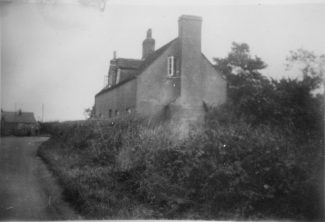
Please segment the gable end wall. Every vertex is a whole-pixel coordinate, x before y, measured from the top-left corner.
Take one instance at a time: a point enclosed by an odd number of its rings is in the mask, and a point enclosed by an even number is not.
[[[165,106],[173,102],[179,97],[180,93],[180,79],[176,77],[174,78],[168,78],[167,73],[167,58],[170,56],[174,56],[176,59],[176,72],[179,71],[179,61],[180,63],[178,45],[176,40],[174,43],[170,45],[168,49],[139,75],[137,77],[137,99],[136,108],[138,113],[142,115],[150,116],[155,115],[161,111]],[[179,72],[175,74],[179,76]]]
[[[227,88],[227,84],[225,79],[223,79],[222,75],[216,70],[215,69],[209,61],[202,55],[201,58],[201,73],[204,87],[202,88],[203,92],[202,100],[211,106],[217,106],[222,104],[226,102],[227,94],[226,96]]]

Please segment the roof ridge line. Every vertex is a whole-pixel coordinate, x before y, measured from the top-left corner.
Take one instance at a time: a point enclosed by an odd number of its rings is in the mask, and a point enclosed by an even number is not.
[[[144,72],[146,68],[156,60],[168,47],[170,45],[175,41],[178,39],[178,36],[159,48],[149,55],[148,56],[145,60],[142,60],[142,62],[139,67],[134,77],[127,79],[123,81],[116,85],[111,86],[110,88],[106,88],[106,86],[99,91],[95,96],[96,97],[106,92],[110,91],[115,88],[135,78],[143,72]],[[135,70],[137,70],[136,68]]]

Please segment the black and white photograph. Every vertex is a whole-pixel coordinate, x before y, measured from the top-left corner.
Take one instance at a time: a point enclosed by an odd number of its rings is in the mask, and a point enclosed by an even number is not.
[[[0,0],[1,135],[0,140],[0,221],[134,220],[237,221],[324,221],[324,156],[325,0],[74,0]]]

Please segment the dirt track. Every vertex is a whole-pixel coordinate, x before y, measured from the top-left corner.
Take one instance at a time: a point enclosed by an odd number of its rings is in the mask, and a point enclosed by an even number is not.
[[[48,138],[45,137],[6,137],[1,138],[0,155],[0,220],[64,220],[83,219],[77,215],[61,197],[61,189],[44,164],[36,155],[37,147]]]

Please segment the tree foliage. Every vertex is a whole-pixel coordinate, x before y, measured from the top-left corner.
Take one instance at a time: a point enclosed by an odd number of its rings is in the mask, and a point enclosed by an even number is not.
[[[92,108],[86,108],[84,111],[84,115],[86,119],[90,119],[95,117],[95,106],[90,107]]]
[[[258,119],[261,112],[265,112],[268,108],[269,102],[265,96],[270,90],[273,90],[273,86],[269,80],[259,72],[267,66],[263,60],[257,56],[253,57],[250,54],[249,46],[245,43],[240,44],[233,42],[232,45],[231,51],[226,58],[214,58],[216,69],[220,70],[225,75],[228,85],[228,102],[236,107],[237,115],[244,115],[248,118]],[[254,108],[259,107],[258,110]]]
[[[288,70],[289,70],[295,67],[299,69],[300,70],[302,79],[306,86],[308,86],[310,90],[316,90],[322,87],[321,83],[322,84],[324,76],[325,70],[325,55],[321,55],[319,56],[312,52],[304,49],[299,49],[295,51],[290,51],[290,53],[288,57],[287,55],[286,62],[286,66]]]
[[[324,72],[325,56],[318,56],[308,50],[299,49],[295,51],[291,51],[286,60],[288,69],[298,66],[300,70],[302,78],[290,79],[283,78],[279,80],[271,79],[264,76],[260,71],[266,67],[265,62],[257,56],[253,57],[250,55],[249,46],[244,43],[241,44],[233,43],[231,51],[226,58],[215,58],[215,67],[224,73],[226,77],[228,85],[228,102],[238,117],[244,118],[253,124],[270,124],[273,126],[284,127],[291,130],[295,129],[304,132],[308,132],[313,129],[313,133],[322,133],[323,129],[323,96],[320,90],[317,95],[314,91],[321,87]]]
[[[267,65],[258,57],[257,56],[253,57],[250,54],[250,50],[248,44],[244,43],[238,44],[240,43],[233,42],[232,45],[231,51],[226,58],[214,58],[214,59],[216,63],[216,67],[222,71],[222,73],[226,74],[228,76],[234,73],[234,71],[239,69],[240,74],[241,73],[246,72],[252,73],[253,72],[257,72],[262,69],[266,68]]]

